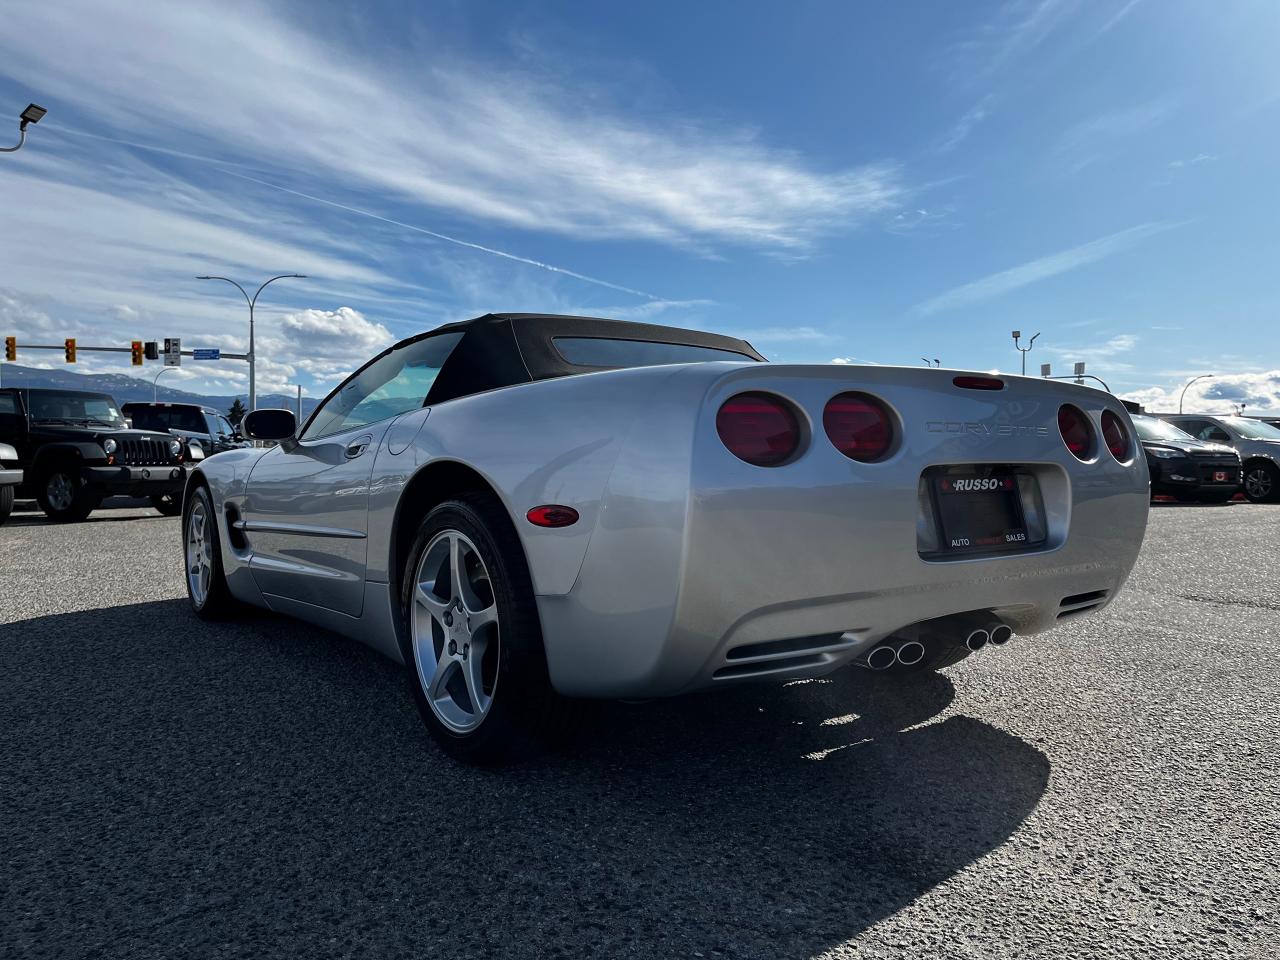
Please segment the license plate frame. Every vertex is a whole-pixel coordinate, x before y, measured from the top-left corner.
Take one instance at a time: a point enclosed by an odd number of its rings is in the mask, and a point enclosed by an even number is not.
[[[928,480],[941,554],[949,556],[975,554],[1018,552],[1031,549],[1036,545],[1031,540],[1017,474],[1010,469],[976,467],[964,470],[949,470],[932,474]]]

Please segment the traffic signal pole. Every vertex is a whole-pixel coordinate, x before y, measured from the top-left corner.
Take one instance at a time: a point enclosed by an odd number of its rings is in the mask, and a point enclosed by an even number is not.
[[[62,351],[68,363],[76,363],[76,355],[80,352],[135,354],[135,347],[80,346],[74,338],[67,338],[63,344],[32,344],[18,343],[15,337],[5,337],[5,350],[3,361],[16,362],[18,350],[39,350]],[[219,351],[219,359],[250,360],[250,353],[231,353]],[[180,350],[181,356],[194,357],[198,350]],[[2,383],[2,374],[4,363],[0,361],[0,383]],[[133,365],[140,365],[135,361]]]
[[[76,353],[83,352],[117,353],[132,354],[132,347],[117,347],[81,346],[77,344],[73,347]],[[55,345],[18,343],[17,350],[53,350],[66,352],[67,348],[66,344]],[[220,359],[248,360],[250,355],[246,353],[232,353],[220,351]],[[193,357],[196,352],[193,348],[180,351],[182,356]]]

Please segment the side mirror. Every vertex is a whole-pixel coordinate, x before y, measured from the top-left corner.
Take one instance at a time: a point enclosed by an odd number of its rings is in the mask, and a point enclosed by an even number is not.
[[[244,435],[250,439],[280,442],[292,439],[297,429],[297,421],[294,413],[286,409],[259,409],[246,414],[241,427]]]

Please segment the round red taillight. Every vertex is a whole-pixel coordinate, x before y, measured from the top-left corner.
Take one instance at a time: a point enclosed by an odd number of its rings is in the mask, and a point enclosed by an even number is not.
[[[1078,459],[1083,461],[1089,459],[1092,445],[1092,433],[1087,416],[1079,409],[1070,405],[1063,405],[1058,411],[1058,425],[1063,439],[1069,451]]]
[[[1118,461],[1124,462],[1130,458],[1130,444],[1128,432],[1119,416],[1111,411],[1104,411],[1101,418],[1103,440],[1114,458]]]
[[[848,458],[861,462],[871,462],[882,459],[888,452],[893,442],[893,427],[889,413],[880,402],[869,396],[857,393],[843,393],[829,400],[823,411],[823,423],[826,434],[836,449]]]
[[[776,466],[790,459],[800,446],[801,434],[798,417],[790,405],[778,397],[765,393],[751,392],[736,395],[724,402],[717,413],[716,429],[726,448],[740,459],[757,466]]]

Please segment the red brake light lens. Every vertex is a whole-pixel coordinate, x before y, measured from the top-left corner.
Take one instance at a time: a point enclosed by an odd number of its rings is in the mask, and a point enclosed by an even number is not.
[[[1063,405],[1058,412],[1058,425],[1063,439],[1069,451],[1078,459],[1083,461],[1088,460],[1092,443],[1092,433],[1088,419],[1082,411],[1072,405]]]
[[[1130,455],[1130,444],[1128,432],[1118,415],[1111,411],[1104,411],[1101,418],[1103,438],[1109,450],[1115,459],[1122,462],[1127,461]]]
[[[798,418],[789,404],[777,397],[766,393],[750,392],[736,395],[724,402],[717,413],[716,428],[720,438],[728,450],[740,459],[757,466],[776,466],[790,459],[799,448],[801,435]]]
[[[844,393],[832,398],[824,408],[823,423],[826,434],[838,451],[850,459],[861,462],[872,462],[882,459],[888,452],[893,442],[893,428],[889,413],[880,402],[869,396],[858,393]]]
[[[1002,390],[1005,386],[1003,380],[994,377],[984,376],[962,375],[953,378],[953,384],[961,388],[983,390]]]

